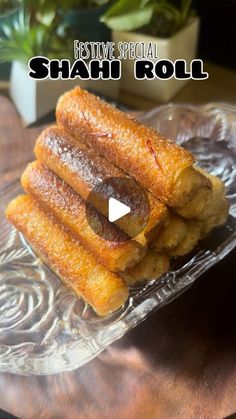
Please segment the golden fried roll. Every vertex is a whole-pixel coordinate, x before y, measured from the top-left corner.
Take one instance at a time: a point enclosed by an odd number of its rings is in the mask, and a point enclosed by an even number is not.
[[[226,211],[229,206],[226,197],[226,188],[224,183],[220,178],[205,171],[204,169],[198,168],[199,171],[206,177],[210,180],[212,187],[212,199],[209,206],[208,217],[215,217],[216,223],[216,225],[219,225],[226,221],[225,219],[226,215]],[[222,210],[223,210],[223,214],[220,214]]]
[[[158,235],[160,230],[165,223],[168,222],[169,216],[169,212],[167,208],[164,204],[159,201],[156,200],[151,194],[152,193],[148,193],[148,196],[150,208],[150,212],[148,221],[145,227],[142,232],[138,234],[135,238],[135,242],[136,241],[142,245],[145,246],[154,238]]]
[[[226,188],[224,182],[218,177],[208,172],[205,169],[198,167],[195,168],[203,175],[208,178],[211,183],[212,187],[213,190],[218,199],[225,198],[226,192]]]
[[[163,226],[161,230],[155,239],[152,243],[153,248],[158,252],[169,253],[173,249],[177,247],[186,237],[188,230],[187,224],[182,218],[175,214],[171,213],[169,218],[169,222]]]
[[[34,162],[29,164],[22,176],[22,185],[26,192],[31,196],[47,211],[52,214],[64,225],[70,229],[73,234],[80,240],[84,247],[94,255],[96,259],[110,270],[116,272],[125,270],[127,267],[135,265],[144,255],[145,249],[135,241],[130,239],[126,234],[91,207],[91,211],[95,214],[95,218],[98,214],[101,230],[106,229],[106,234],[109,240],[106,240],[94,233],[87,220],[86,213],[86,202],[63,181],[59,178],[49,169],[37,162]]]
[[[194,218],[199,220],[203,220],[208,218],[211,210],[211,203],[213,198],[213,194],[212,190],[213,189],[208,186],[201,186],[203,187],[199,188],[194,197],[187,203],[182,207],[176,208],[175,209],[176,212],[181,216],[188,219],[192,219]]]
[[[40,209],[34,200],[28,196],[21,195],[12,201],[9,205],[6,212],[7,218],[18,230],[22,232],[35,251],[50,268],[61,277],[65,284],[73,288],[75,292],[90,304],[99,315],[104,316],[118,309],[124,304],[128,297],[128,290],[127,286],[117,274],[109,272],[104,266],[99,264],[92,255],[85,250],[82,245],[50,216]]]
[[[122,169],[150,191],[155,197],[172,206],[181,206],[190,199],[198,188],[206,182],[205,178],[192,167],[194,159],[190,153],[166,138],[153,129],[142,124],[129,115],[122,112],[93,95],[78,87],[66,93],[59,99],[56,111],[57,122],[81,142],[86,143],[105,158]]]
[[[218,227],[224,224],[227,220],[229,213],[229,203],[225,198],[217,210],[217,212],[203,222],[202,231],[202,237],[205,237],[213,228]]]
[[[183,240],[173,249],[170,250],[169,253],[170,256],[183,256],[193,250],[193,249],[197,244],[201,237],[202,233],[202,227],[203,225],[201,221],[193,220],[186,220],[187,228],[187,234]]]
[[[128,285],[131,285],[144,280],[149,281],[147,280],[158,279],[169,270],[169,259],[167,255],[159,254],[154,251],[149,249],[144,257],[138,264],[131,268],[129,268],[124,272],[119,274],[124,278]]]
[[[126,204],[132,209],[131,213],[117,220],[116,224],[131,237],[135,237],[143,246],[150,239],[155,231],[164,221],[168,215],[168,211],[165,205],[156,199],[149,193],[146,195],[150,205],[146,207],[143,205],[144,199],[140,195],[140,189],[135,182],[126,182],[127,176],[121,170],[110,163],[84,144],[79,142],[74,139],[61,128],[55,126],[45,130],[38,139],[36,143],[35,150],[36,157],[40,162],[48,167],[57,175],[61,178],[86,200],[88,199],[97,210],[107,217],[108,207],[108,200],[111,194],[117,197],[119,194],[127,196],[127,200]],[[110,187],[105,187],[101,188],[95,193],[90,193],[96,187],[102,184],[105,185],[106,179],[118,179],[118,181],[114,186],[112,192]]]
[[[192,200],[191,200],[181,208],[177,208],[175,209],[178,214],[188,219],[195,218],[199,220],[206,220],[215,218],[218,212],[220,207],[222,207],[225,200],[226,193],[226,189],[224,184],[218,177],[211,174],[200,168],[195,168],[210,181],[210,188],[206,186],[201,187],[196,193]]]

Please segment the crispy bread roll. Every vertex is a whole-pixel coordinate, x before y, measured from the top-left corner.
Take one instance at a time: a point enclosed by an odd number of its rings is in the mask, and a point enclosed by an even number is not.
[[[201,237],[202,233],[202,229],[203,225],[201,221],[193,220],[186,220],[187,228],[187,233],[184,239],[174,248],[169,251],[169,255],[175,257],[179,256],[183,256],[193,250],[193,249],[197,244]]]
[[[194,197],[186,204],[183,207],[174,209],[177,213],[185,218],[191,219],[194,218],[200,220],[206,220],[211,219],[216,217],[220,207],[225,207],[224,203],[226,200],[226,189],[224,183],[217,177],[200,168],[196,168],[210,183],[210,187],[206,186],[201,187],[196,193]]]
[[[154,251],[149,249],[144,257],[138,264],[131,268],[129,268],[124,272],[119,274],[124,278],[128,285],[131,285],[144,280],[149,280],[156,279],[160,278],[163,274],[167,272],[169,268],[169,259],[167,255],[159,254]]]
[[[155,232],[164,221],[168,215],[168,211],[165,205],[155,199],[149,192],[147,196],[149,203],[149,208],[145,208],[143,204],[144,200],[140,196],[140,189],[135,182],[126,182],[127,176],[119,169],[111,164],[106,160],[84,144],[75,140],[61,128],[55,126],[45,130],[37,140],[35,148],[35,153],[38,160],[43,164],[47,166],[85,199],[89,199],[92,204],[105,216],[107,216],[108,206],[108,198],[114,193],[116,197],[123,192],[129,201],[125,203],[132,209],[131,213],[117,220],[116,224],[131,237],[135,237],[143,246],[152,237]],[[109,188],[105,187],[97,193],[89,194],[94,188],[109,178],[125,180],[125,181],[114,186],[114,191]],[[140,234],[142,227],[144,228]]]
[[[218,227],[224,224],[226,221],[228,217],[229,213],[229,202],[225,199],[224,199],[221,205],[217,209],[217,211],[213,215],[203,222],[202,233],[202,237],[205,237],[213,228]]]
[[[128,291],[127,287],[121,278],[116,274],[110,272],[103,266],[97,263],[93,256],[84,249],[74,237],[67,232],[51,217],[42,210],[41,210],[33,199],[27,196],[19,196],[10,203],[7,209],[6,214],[9,220],[17,229],[21,231],[40,257],[48,264],[50,268],[58,274],[66,284],[73,288],[75,292],[87,301],[99,315],[104,316],[120,308],[128,298]]]
[[[218,178],[218,177],[207,172],[203,169],[199,168],[198,169],[201,173],[210,180],[212,187],[212,199],[209,206],[208,216],[205,220],[205,224],[206,232],[209,232],[213,228],[221,225],[225,223],[227,219],[229,211],[229,204],[226,198],[226,189],[225,185],[222,180]]]
[[[145,246],[149,243],[156,237],[164,224],[168,222],[169,216],[169,212],[167,208],[164,204],[157,200],[148,192],[148,196],[150,208],[150,212],[148,221],[145,227],[142,232],[138,234],[135,238],[135,240],[142,245]]]
[[[56,112],[57,122],[81,142],[86,143],[112,163],[121,168],[145,187],[157,198],[172,206],[182,206],[206,180],[203,176],[192,167],[194,157],[187,151],[173,142],[165,138],[154,129],[141,124],[132,117],[116,109],[92,94],[78,87],[66,93],[59,99]]]
[[[229,211],[229,203],[226,198],[226,188],[223,182],[218,177],[211,174],[202,169],[198,169],[211,181],[213,195],[209,211],[209,216],[204,222],[202,231],[203,237],[207,234],[214,228],[223,225],[226,221],[228,217]]]
[[[155,239],[152,243],[152,245],[157,252],[168,253],[175,248],[186,238],[188,231],[187,223],[180,217],[172,212],[169,217],[169,222],[163,226],[161,230]]]
[[[175,209],[176,212],[181,216],[188,219],[192,219],[194,218],[200,220],[204,220],[208,218],[210,214],[212,205],[211,204],[213,198],[213,194],[212,190],[213,189],[208,186],[201,186],[203,187],[199,188],[194,197],[182,207],[176,208]]]
[[[144,256],[145,249],[134,240],[130,240],[128,236],[117,227],[100,214],[98,215],[102,230],[105,229],[110,240],[105,240],[94,233],[87,220],[86,213],[86,202],[62,180],[47,168],[38,162],[34,162],[29,164],[22,176],[22,185],[26,192],[30,195],[47,211],[52,214],[63,224],[70,229],[73,234],[80,240],[84,247],[90,251],[94,255],[96,259],[110,270],[116,272],[125,270],[126,268],[135,264]],[[91,211],[98,213],[95,209],[91,208]]]

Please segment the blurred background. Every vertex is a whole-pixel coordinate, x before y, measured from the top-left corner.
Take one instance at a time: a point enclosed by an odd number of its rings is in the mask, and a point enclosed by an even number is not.
[[[236,34],[235,20],[236,16],[236,0],[72,0],[24,0],[0,0],[0,93],[9,96],[25,124],[31,124],[53,111],[58,96],[64,91],[78,84],[99,94],[125,104],[132,108],[147,109],[162,103],[173,102],[203,103],[217,101],[236,103],[236,54],[235,50]],[[184,58],[188,64],[196,57],[204,59],[204,68],[209,74],[209,79],[204,81],[168,80],[151,80],[135,81],[133,74],[133,60],[124,60],[122,64],[122,77],[120,81],[95,81],[35,80],[29,80],[27,63],[34,55],[42,55],[52,58],[67,58],[73,61],[73,43],[75,39],[82,41],[100,41],[153,42],[157,44],[159,57],[173,60]]]

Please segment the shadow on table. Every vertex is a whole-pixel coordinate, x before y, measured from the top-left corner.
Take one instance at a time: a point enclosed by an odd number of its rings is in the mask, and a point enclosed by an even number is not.
[[[121,348],[126,348],[133,345],[143,351],[151,363],[157,367],[161,363],[177,362],[177,368],[182,357],[185,361],[189,357],[194,357],[201,352],[207,354],[207,350],[212,350],[212,356],[216,356],[217,352],[225,351],[227,349],[234,349],[236,354],[236,334],[235,321],[236,299],[236,250],[224,260],[207,272],[184,294],[167,306],[158,311],[148,319],[148,321],[131,331],[126,338],[116,344]]]

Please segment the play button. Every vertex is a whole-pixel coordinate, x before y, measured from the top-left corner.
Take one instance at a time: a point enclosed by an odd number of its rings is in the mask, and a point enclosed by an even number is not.
[[[130,207],[129,207],[121,202],[114,198],[109,198],[108,213],[108,218],[110,222],[114,222],[118,220],[127,214],[129,214],[131,210]]]
[[[99,181],[99,176],[96,180],[96,184],[91,191],[86,202],[86,215],[88,223],[95,233],[106,240],[113,241],[124,241],[135,237],[141,233],[148,223],[150,214],[150,209],[148,197],[146,191],[138,184],[133,180],[125,176],[116,178],[108,178],[103,181]],[[111,228],[104,227],[101,214],[106,217],[111,224]],[[125,234],[117,234],[117,229]],[[91,208],[96,208],[97,211],[91,210]]]

